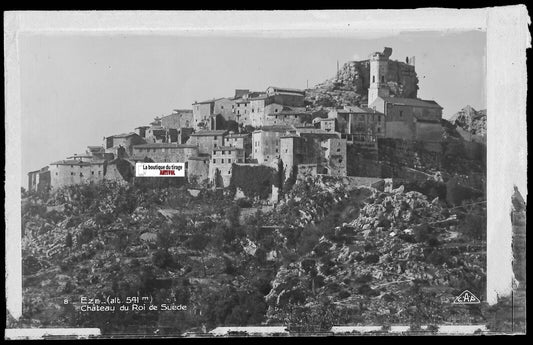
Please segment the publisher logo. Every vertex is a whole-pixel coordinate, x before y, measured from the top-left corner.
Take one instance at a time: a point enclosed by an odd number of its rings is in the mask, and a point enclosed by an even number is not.
[[[480,300],[471,292],[468,290],[464,290],[460,295],[456,297],[453,303],[454,304],[479,304]]]

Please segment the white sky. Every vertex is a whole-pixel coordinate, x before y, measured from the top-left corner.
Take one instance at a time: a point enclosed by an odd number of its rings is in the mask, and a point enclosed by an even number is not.
[[[457,32],[430,32],[404,33],[388,37],[372,37],[368,39],[340,37],[290,38],[190,36],[115,34],[20,34],[19,41],[22,113],[22,183],[27,188],[27,173],[74,153],[84,152],[87,145],[100,145],[104,136],[132,131],[135,127],[147,124],[156,116],[168,114],[177,108],[191,108],[192,102],[217,97],[232,96],[236,88],[263,90],[271,85],[305,89],[308,80],[310,87],[334,76],[338,59],[340,64],[355,59],[366,59],[372,51],[381,51],[385,45],[393,48],[391,59],[405,61],[405,56],[415,56],[420,98],[436,100],[444,109],[444,118],[448,117],[468,104],[479,110],[486,108],[485,33],[481,31]]]

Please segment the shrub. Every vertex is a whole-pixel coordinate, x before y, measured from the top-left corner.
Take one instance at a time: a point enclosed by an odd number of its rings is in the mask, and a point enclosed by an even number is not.
[[[167,250],[163,250],[161,249],[156,251],[152,257],[152,261],[155,266],[160,268],[173,267],[174,265],[174,261],[172,256]]]
[[[459,224],[458,229],[460,233],[469,238],[477,240],[483,240],[486,236],[487,222],[486,213],[483,211],[479,212],[471,212],[466,215],[463,221]]]
[[[232,173],[230,185],[236,188],[240,188],[247,197],[252,198],[258,197],[265,200],[271,192],[271,188],[275,171],[273,168],[265,166],[241,166],[233,164],[232,167]]]

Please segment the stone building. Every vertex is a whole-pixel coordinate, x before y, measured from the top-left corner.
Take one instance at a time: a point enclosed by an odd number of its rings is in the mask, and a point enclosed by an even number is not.
[[[151,127],[149,126],[140,126],[135,128],[135,133],[141,137],[141,138],[145,138],[146,134],[146,130]]]
[[[215,99],[201,102],[196,102],[192,104],[193,112],[193,119],[194,121],[193,125],[196,130],[202,130],[211,129],[210,121],[211,117],[214,113]]]
[[[235,120],[240,124],[242,124],[242,126],[246,126],[251,125],[250,113],[251,107],[250,105],[251,101],[247,98],[243,99],[237,99],[235,102]]]
[[[220,98],[216,100],[215,99],[214,106],[213,115],[221,115],[225,121],[235,120],[236,116],[235,115],[235,102],[236,101],[231,98]],[[216,129],[215,127],[211,127],[212,129]]]
[[[193,110],[185,109],[175,109],[172,114],[161,117],[161,126],[164,128],[172,128],[176,129],[185,128],[192,128],[194,123]]]
[[[327,119],[320,119],[320,128],[327,131],[337,131],[341,133],[341,137],[346,139],[350,142],[374,142],[381,137],[385,137],[386,125],[385,114],[366,107],[346,106],[342,109],[335,109],[329,112]]]
[[[71,185],[99,181],[103,180],[103,167],[104,161],[96,162],[85,161],[77,159],[67,159],[50,163],[49,167],[51,178],[51,188],[59,188],[67,185]]]
[[[236,133],[231,132],[224,137],[224,146],[236,147],[244,150],[246,158],[250,156],[252,152],[252,141],[251,134],[249,133],[236,134]]]
[[[224,130],[202,130],[195,133],[191,134],[187,144],[198,146],[198,150],[199,154],[212,154],[213,149],[224,145],[224,138],[227,132]]]
[[[133,155],[133,146],[146,143],[145,139],[140,136],[137,133],[132,132],[128,133],[120,134],[107,137],[104,138],[104,144],[105,152],[109,153],[113,153],[115,157],[120,157],[124,155],[127,157]]]
[[[187,175],[189,183],[202,183],[208,180],[210,175],[209,174],[209,170],[211,155],[204,155],[202,156],[195,156],[189,157],[188,164],[188,171]]]
[[[289,125],[300,126],[311,123],[312,119],[312,112],[307,111],[305,107],[293,107],[285,106],[275,103],[266,106],[264,110],[263,118],[261,120],[263,126],[282,125]]]
[[[426,100],[406,98],[388,97],[378,97],[369,107],[385,114],[386,128],[385,137],[390,138],[425,141],[440,141],[442,136],[442,127],[441,123],[442,117],[442,107],[432,100]]]
[[[272,101],[272,103],[276,103],[281,104],[286,106],[299,107],[304,107],[305,92],[304,90],[287,88],[283,88],[271,86],[266,89],[266,94]]]
[[[286,173],[285,177],[288,178],[290,172],[294,166],[306,165],[315,166],[318,174],[326,174],[334,176],[346,176],[347,172],[346,151],[346,139],[342,139],[339,133],[319,130],[313,130],[301,128],[296,128],[297,132],[284,134],[280,138],[280,157],[283,162]]]
[[[126,182],[118,170],[116,165],[117,159],[111,161],[103,160],[89,160],[78,155],[78,158],[68,159],[50,163],[49,167],[50,183],[50,187],[54,189],[70,185],[90,183],[95,183],[106,180],[110,180],[123,183],[127,183]]]
[[[37,192],[45,191],[49,189],[51,185],[49,168],[50,167],[46,166],[38,170],[34,171],[28,173],[28,191]]]
[[[283,124],[286,120],[289,124],[296,123],[300,124],[311,120],[310,116],[306,116],[304,105],[305,91],[293,89],[273,87],[268,87],[264,95],[258,97],[250,98],[250,125],[256,128],[278,124]],[[293,118],[288,118],[280,116],[276,119],[275,115],[282,112],[284,109],[287,115],[291,115]],[[274,114],[274,117],[267,117],[271,114]],[[296,119],[296,121],[288,121],[289,119]]]
[[[265,126],[260,129],[253,132],[252,135],[252,159],[259,164],[272,165],[274,160],[280,157],[280,137],[289,133],[295,133],[296,129],[292,126]]]
[[[213,153],[211,157],[211,161],[209,165],[209,175],[210,179],[216,186],[225,187],[229,186],[232,172],[232,164],[237,163],[244,163],[245,156],[244,154],[244,150],[240,148],[227,146],[224,146],[213,149]],[[221,181],[217,181],[218,176],[220,176]],[[217,170],[219,171],[220,175],[216,175]]]
[[[164,143],[153,143],[147,144],[137,145],[133,147],[134,157],[137,159],[143,159],[148,158],[157,163],[164,162],[175,162],[186,163],[190,157],[198,155],[198,148],[196,145],[186,144]]]

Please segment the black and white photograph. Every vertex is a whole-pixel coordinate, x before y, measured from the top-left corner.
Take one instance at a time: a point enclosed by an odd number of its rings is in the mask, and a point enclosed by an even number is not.
[[[526,83],[525,49],[531,47],[526,6],[511,6],[502,8],[466,10],[426,9],[397,11],[230,11],[143,13],[113,11],[4,12],[4,47],[6,75],[6,339],[293,337],[383,335],[481,335],[526,333],[525,236],[527,188]],[[489,16],[511,18],[501,27],[517,29],[514,39],[502,39],[487,22]]]

